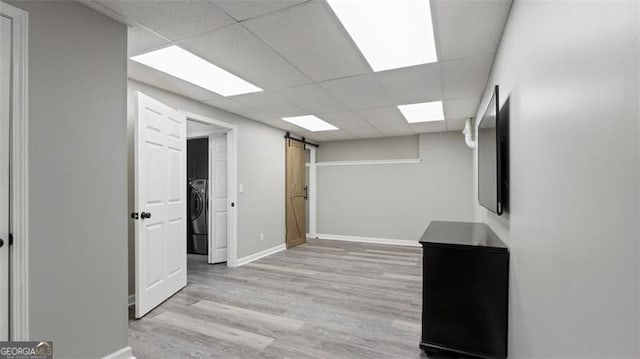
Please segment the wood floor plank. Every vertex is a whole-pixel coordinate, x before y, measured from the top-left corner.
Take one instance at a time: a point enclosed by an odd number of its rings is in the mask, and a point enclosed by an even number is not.
[[[377,259],[360,257],[348,255],[344,255],[346,256],[342,256],[342,259],[346,259],[355,260],[373,263],[381,264],[389,264],[407,266],[415,266],[416,262],[411,261],[389,260]]]
[[[405,255],[410,255],[421,256],[422,254],[422,250],[420,249],[415,249],[411,248],[413,249],[405,249],[401,250],[397,249],[392,250],[370,249],[364,249],[364,252],[371,253],[387,254],[394,255],[404,256]]]
[[[274,339],[234,328],[220,325],[202,320],[196,319],[192,317],[171,312],[166,312],[151,319],[151,320],[192,331],[211,337],[213,339],[217,339],[225,341],[255,349],[262,350],[272,343]]]
[[[418,281],[418,282],[422,281],[422,276],[414,275],[401,274],[391,273],[384,273],[383,272],[382,277],[387,278],[398,279],[412,281]]]
[[[417,333],[421,333],[422,328],[421,327],[421,323],[417,322],[411,322],[395,319],[392,323],[392,327],[410,332]]]
[[[343,248],[334,247],[326,246],[322,246],[307,244],[300,246],[294,248],[296,249],[300,249],[300,247],[304,249],[321,250],[338,251],[343,252],[346,250]]]
[[[249,321],[259,321],[273,327],[294,331],[300,329],[305,323],[305,322],[285,317],[252,310],[240,307],[205,300],[194,303],[192,306],[205,311],[228,316],[229,317],[235,318],[240,321],[244,320]]]
[[[272,265],[263,263],[253,262],[255,263],[250,263],[245,266],[262,269],[269,271],[283,272],[285,273],[298,275],[313,276],[317,274],[318,272],[314,270],[307,270],[299,268],[294,268]]]
[[[347,252],[346,255],[353,256],[358,256],[368,258],[378,258],[392,260],[399,260],[414,261],[414,262],[419,260],[418,256],[411,255],[409,254],[401,256],[396,255],[382,254],[373,253],[359,252]]]

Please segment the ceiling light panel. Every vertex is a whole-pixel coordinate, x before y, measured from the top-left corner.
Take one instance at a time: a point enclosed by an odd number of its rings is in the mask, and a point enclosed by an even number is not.
[[[315,116],[311,115],[304,115],[306,116],[287,117],[281,118],[285,121],[313,132],[323,131],[338,130],[338,128]]]
[[[432,102],[421,103],[413,104],[401,105],[397,107],[409,123],[429,122],[436,121],[443,121],[444,119],[443,106],[441,101],[436,101]]]
[[[133,57],[130,59],[206,89],[224,96],[231,96],[262,91],[262,89],[181,48],[175,45]]]
[[[375,72],[427,63],[436,62],[437,58],[431,14],[430,0],[328,0],[329,4],[338,18],[346,29]]]

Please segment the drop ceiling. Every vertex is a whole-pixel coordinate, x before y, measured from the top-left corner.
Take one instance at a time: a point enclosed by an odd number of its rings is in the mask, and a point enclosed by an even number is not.
[[[263,89],[264,91],[228,97],[224,97],[130,60],[128,65],[131,78],[321,142],[325,141],[408,135],[420,133],[462,130],[466,118],[474,116],[511,6],[511,0],[431,0],[438,62],[379,72],[373,71],[325,0],[241,0],[159,1],[149,0],[81,0],[85,4],[129,25],[129,57],[171,45],[177,45]],[[432,101],[443,101],[445,121],[408,124],[395,106],[406,104]],[[312,114],[336,126],[340,130],[317,132],[310,132],[281,120],[280,118]]]

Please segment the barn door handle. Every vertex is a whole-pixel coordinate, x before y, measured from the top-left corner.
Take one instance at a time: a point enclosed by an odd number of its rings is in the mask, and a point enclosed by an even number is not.
[[[143,212],[140,214],[140,218],[142,219],[146,219],[151,218],[151,213],[147,212]]]
[[[304,199],[307,200],[308,198],[308,186],[305,185],[304,190]]]

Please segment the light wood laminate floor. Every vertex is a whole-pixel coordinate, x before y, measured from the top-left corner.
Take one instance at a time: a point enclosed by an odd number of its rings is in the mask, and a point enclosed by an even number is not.
[[[238,268],[207,264],[205,256],[188,256],[188,286],[141,319],[130,321],[129,343],[138,359],[153,358],[289,358],[295,359],[312,358],[425,358],[418,348],[420,336],[422,259],[420,248],[389,246],[320,240],[311,240],[306,244],[278,253]]]

